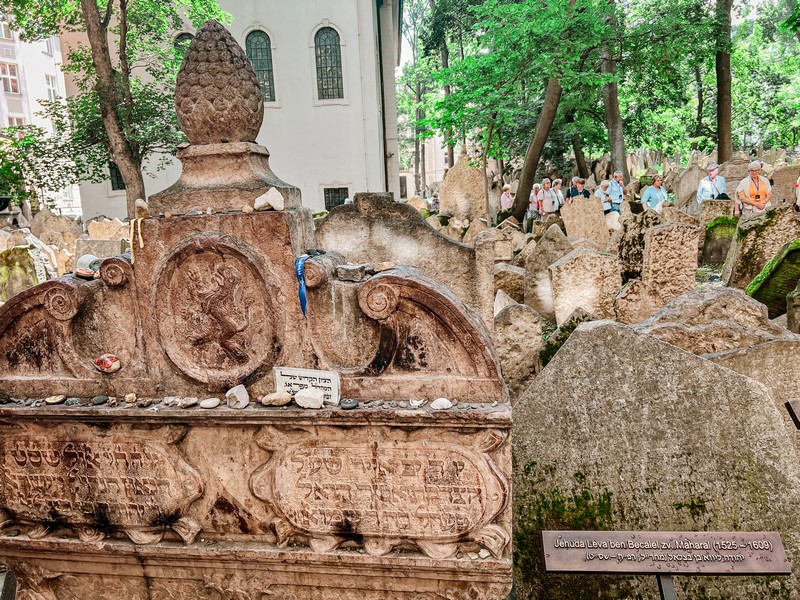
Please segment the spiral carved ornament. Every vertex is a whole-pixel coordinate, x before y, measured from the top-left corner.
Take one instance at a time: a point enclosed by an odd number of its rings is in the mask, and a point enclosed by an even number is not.
[[[64,321],[71,319],[77,313],[78,307],[78,302],[75,294],[72,290],[62,287],[52,287],[45,292],[43,301],[43,305],[50,315],[57,320]]]
[[[398,306],[400,295],[398,290],[387,284],[380,283],[368,287],[359,294],[359,305],[364,313],[369,317],[378,320],[384,320],[394,314]]]

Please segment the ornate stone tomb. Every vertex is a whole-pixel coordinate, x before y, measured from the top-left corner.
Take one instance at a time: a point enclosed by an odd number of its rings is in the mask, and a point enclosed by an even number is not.
[[[226,30],[213,22],[199,31],[188,52],[176,100],[182,124],[190,123],[192,145],[180,154],[187,169],[178,184],[150,200],[151,212],[172,212],[134,222],[131,254],[104,260],[97,280],[61,277],[18,294],[0,309],[0,563],[15,572],[21,598],[60,600],[204,598],[354,600],[505,599],[511,584],[510,442],[511,408],[485,323],[448,289],[411,268],[344,267],[334,248],[305,262],[306,311],[301,308],[295,260],[316,246],[310,211],[299,206],[299,193],[269,171],[268,152],[249,140],[261,106],[225,113],[225,132],[214,131],[213,86],[181,85],[203,69],[198,60],[201,44],[218,43],[235,69],[210,68],[249,103],[253,72]],[[257,400],[275,391],[275,366],[338,372],[342,398],[361,402],[354,410],[264,406]],[[240,410],[208,400],[239,384],[246,386],[252,401]],[[112,374],[96,368],[95,358],[115,354],[122,367]],[[453,401],[453,408],[433,411],[428,403],[441,396]]]

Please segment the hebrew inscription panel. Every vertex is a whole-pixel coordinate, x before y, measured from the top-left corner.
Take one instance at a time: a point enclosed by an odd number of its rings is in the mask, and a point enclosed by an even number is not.
[[[267,433],[259,443],[277,447],[272,460],[253,476],[252,485],[255,495],[269,502],[295,530],[319,537],[358,535],[370,538],[406,539],[442,543],[466,538],[490,524],[506,505],[508,491],[505,481],[498,473],[490,457],[476,448],[442,439],[436,442],[398,439],[327,439],[323,434],[296,444],[282,445],[277,439],[265,444]],[[339,433],[335,437],[346,438],[345,434]]]
[[[475,458],[452,448],[430,448],[422,455],[416,448],[387,448],[376,451],[368,447],[325,446],[321,447],[302,447],[286,453],[276,468],[276,480],[285,484],[278,489],[277,500],[287,518],[300,529],[325,534],[351,529],[365,535],[407,536],[417,538],[456,537],[478,527],[491,500],[484,496],[483,479]]]
[[[56,523],[73,527],[128,527],[153,526],[180,513],[201,493],[202,485],[197,474],[168,443],[163,432],[156,431],[147,439],[131,435],[117,435],[112,439],[96,436],[86,428],[70,431],[31,431],[21,434],[4,434],[0,443],[2,467],[0,471],[0,505],[17,520],[38,523]]]

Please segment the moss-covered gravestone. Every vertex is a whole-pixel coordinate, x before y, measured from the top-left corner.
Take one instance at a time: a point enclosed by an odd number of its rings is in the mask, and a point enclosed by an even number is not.
[[[46,280],[46,275],[41,264],[41,258],[36,250],[20,246],[0,252],[0,302],[5,302],[17,294]]]
[[[702,259],[704,264],[716,264],[725,262],[732,240],[735,234],[738,221],[738,218],[734,217],[720,216],[707,223],[705,229],[705,236]]]
[[[547,599],[551,600],[659,598],[655,578],[544,573],[541,534],[542,529],[669,531],[779,531],[796,570],[787,578],[676,577],[678,598],[709,599],[794,598],[798,592],[798,554],[800,550],[800,513],[795,508],[800,489],[800,470],[791,431],[767,388],[757,381],[617,323],[598,321],[580,324],[515,405],[513,429],[514,482],[514,549],[516,586],[519,600]]]
[[[748,286],[745,290],[747,294],[763,303],[768,307],[770,320],[782,315],[787,311],[787,295],[795,289],[800,279],[800,237],[784,245],[781,249],[764,267]]]

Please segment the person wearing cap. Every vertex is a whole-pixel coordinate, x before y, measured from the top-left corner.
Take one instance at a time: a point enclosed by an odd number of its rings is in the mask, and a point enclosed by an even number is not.
[[[770,206],[770,200],[772,196],[771,185],[767,179],[761,175],[761,161],[753,161],[748,165],[749,175],[740,182],[736,190],[741,207],[742,215],[750,215],[764,212],[765,209]]]
[[[701,205],[704,200],[712,200],[723,194],[727,194],[726,187],[726,183],[723,177],[718,175],[719,171],[719,166],[716,162],[712,162],[707,167],[707,176],[700,180],[696,196],[697,203]]]

